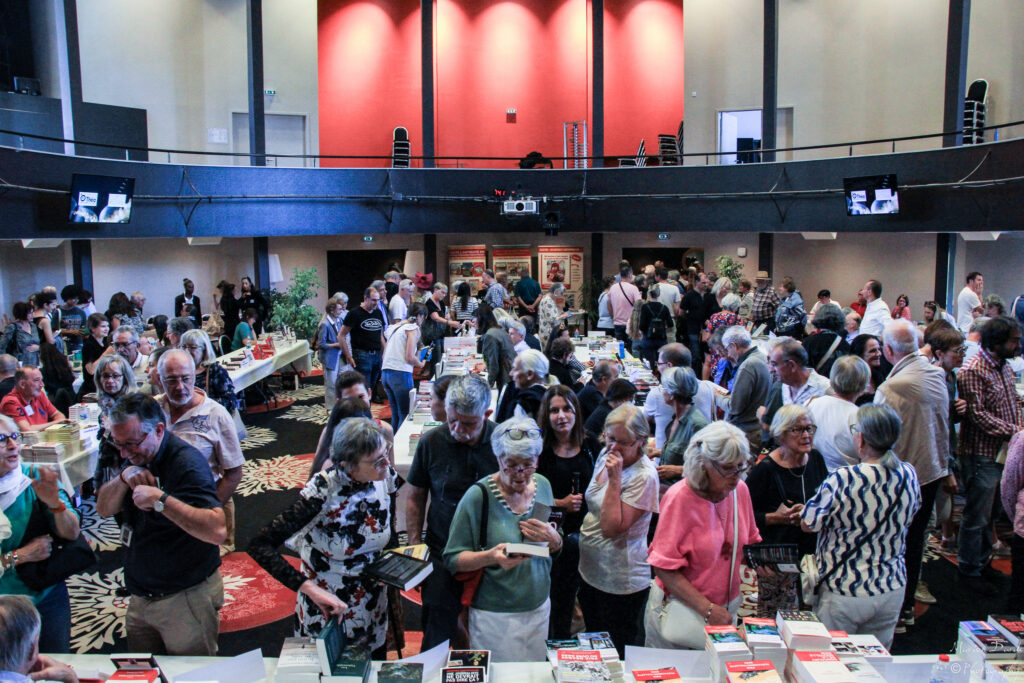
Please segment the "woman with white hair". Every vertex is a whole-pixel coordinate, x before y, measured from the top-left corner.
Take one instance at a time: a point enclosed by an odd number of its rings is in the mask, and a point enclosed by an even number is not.
[[[565,291],[565,285],[559,281],[551,285],[547,293],[542,297],[538,309],[538,335],[542,343],[546,343],[550,335],[558,326],[563,316],[561,309],[554,298],[563,296]]]
[[[204,391],[208,397],[219,403],[230,413],[238,407],[239,400],[234,388],[233,383],[226,369],[217,362],[215,353],[209,337],[206,332],[200,329],[194,329],[186,332],[182,335],[180,347],[191,355],[196,368],[195,388]]]
[[[737,312],[741,303],[740,297],[728,292],[721,300],[720,305],[722,309],[710,316],[702,333],[702,341],[708,342],[715,331],[720,328],[725,328],[744,324]],[[722,357],[715,349],[711,347],[711,351],[705,358],[702,379],[712,379],[713,373]]]
[[[831,394],[814,398],[806,405],[817,428],[814,438],[814,446],[821,453],[830,472],[856,461],[856,454],[849,425],[857,410],[856,400],[866,390],[870,377],[870,369],[866,362],[858,356],[850,354],[838,358],[832,366],[830,376]]]
[[[761,541],[748,491],[742,479],[749,466],[749,442],[740,429],[723,421],[715,421],[696,433],[691,440],[684,459],[684,479],[670,488],[663,498],[657,530],[649,550],[649,562],[655,573],[645,615],[646,647],[702,650],[705,641],[704,625],[731,625],[741,601],[739,568],[743,546]]]
[[[506,384],[499,398],[495,418],[498,423],[513,417],[518,407],[526,417],[536,418],[546,389],[546,383],[550,367],[548,359],[539,351],[530,349],[517,355],[513,361],[509,375],[512,381]]]
[[[819,533],[815,559],[820,575],[820,598],[815,612],[829,629],[876,636],[886,648],[890,646],[904,597],[907,575],[904,553],[907,530],[922,501],[915,467],[898,459],[891,449],[900,437],[901,421],[894,409],[886,404],[861,406],[851,427],[859,464],[832,471],[805,506],[801,516],[803,530]]]
[[[480,572],[479,583],[469,606],[468,626],[471,649],[490,649],[494,662],[543,661],[546,655],[545,640],[548,631],[551,558],[509,553],[505,550],[510,543],[528,543],[547,546],[550,554],[559,551],[562,544],[561,536],[538,508],[542,505],[549,509],[555,504],[549,482],[535,471],[543,447],[540,428],[532,418],[516,417],[498,424],[491,438],[491,446],[498,463],[498,472],[485,477],[470,487],[457,506],[444,552],[444,562],[451,573]]]
[[[712,287],[711,292],[714,296],[720,308],[725,308],[724,303],[725,297],[733,293],[733,284],[730,278],[723,276],[717,279]]]
[[[670,367],[663,372],[661,378],[662,397],[666,405],[673,410],[673,419],[666,429],[666,439],[660,454],[660,460],[657,469],[663,493],[682,478],[685,453],[694,434],[709,424],[700,412],[693,409],[693,402],[700,384],[690,367]]]
[[[809,409],[797,404],[782,406],[775,414],[771,424],[771,435],[778,446],[753,469],[747,479],[747,483],[759,532],[766,543],[797,544],[800,557],[815,552],[816,535],[800,529],[800,515],[805,505],[828,474],[828,469],[822,456],[814,447],[816,427]],[[798,609],[797,574],[773,574],[760,578],[758,588],[758,616],[773,617],[778,610]]]
[[[611,411],[604,423],[603,433],[605,448],[595,465],[594,474],[584,494],[588,510],[580,530],[580,575],[582,580],[578,598],[588,631],[608,631],[622,657],[626,645],[636,645],[638,620],[646,602],[650,581],[650,568],[647,562],[646,540],[653,513],[658,512],[658,475],[653,463],[642,451],[651,430],[643,411],[635,405],[623,404]]]

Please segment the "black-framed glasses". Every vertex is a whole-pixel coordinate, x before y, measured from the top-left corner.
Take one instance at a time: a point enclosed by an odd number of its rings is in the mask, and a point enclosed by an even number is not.
[[[751,469],[751,464],[748,462],[738,466],[734,466],[727,469],[723,468],[714,460],[708,460],[717,473],[724,478],[728,478],[741,475],[745,473]]]
[[[22,435],[18,432],[14,432],[10,433],[0,433],[0,447],[6,446],[9,441],[16,443],[20,442],[22,439]]]
[[[127,342],[114,342],[113,345],[116,349],[119,348],[129,348],[135,345],[138,342],[131,341]]]
[[[525,429],[512,427],[506,430],[500,436],[507,436],[514,441],[518,441],[527,438],[541,438],[541,430],[537,428],[527,428]]]
[[[119,450],[135,449],[151,435],[148,433],[141,438],[135,441],[119,442],[111,438],[110,443]]]
[[[511,464],[502,459],[501,458],[500,462],[501,468],[509,472],[526,473],[536,471],[537,467],[537,463],[527,464],[525,463]]]
[[[816,425],[806,425],[804,426],[798,426],[790,428],[786,431],[791,434],[796,435],[806,434],[812,436],[816,433],[817,429]]]

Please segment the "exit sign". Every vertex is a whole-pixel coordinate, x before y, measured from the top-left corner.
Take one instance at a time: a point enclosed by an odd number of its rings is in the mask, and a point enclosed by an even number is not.
[[[367,235],[363,237],[364,242],[373,242],[375,238],[371,235]]]

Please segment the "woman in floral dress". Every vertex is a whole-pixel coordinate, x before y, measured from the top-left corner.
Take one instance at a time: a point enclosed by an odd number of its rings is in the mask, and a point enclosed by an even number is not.
[[[365,567],[377,559],[391,537],[390,497],[397,489],[398,476],[390,461],[391,449],[380,428],[367,418],[351,418],[339,424],[332,440],[332,467],[315,475],[300,493],[300,499],[266,526],[251,542],[249,552],[256,562],[288,588],[298,592],[296,634],[304,636],[318,635],[330,618],[339,619],[349,642],[360,643],[370,649],[374,659],[384,659],[386,654],[387,592],[382,584],[361,576]],[[297,532],[299,536],[300,572],[289,565],[276,549]]]
[[[744,324],[737,312],[741,303],[740,297],[732,293],[725,295],[721,302],[722,310],[712,315],[705,325],[704,340],[708,341],[715,330],[721,327],[729,327]],[[705,368],[704,379],[712,379],[711,375],[717,366],[722,357],[712,348],[705,361]]]

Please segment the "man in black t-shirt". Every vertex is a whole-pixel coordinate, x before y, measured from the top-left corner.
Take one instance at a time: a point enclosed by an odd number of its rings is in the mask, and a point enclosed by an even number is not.
[[[693,288],[684,295],[681,304],[684,314],[686,329],[686,337],[685,344],[692,354],[693,370],[698,373],[702,371],[703,359],[700,350],[700,342],[701,330],[707,318],[706,311],[705,294],[709,291],[710,283],[706,275],[701,273]]]
[[[374,286],[365,289],[362,304],[348,311],[338,336],[342,344],[342,351],[347,362],[366,377],[372,392],[381,376],[383,351],[385,346],[385,341],[383,333],[385,328],[384,319],[379,308],[381,297],[380,292]],[[347,341],[350,337],[351,344]]]
[[[87,316],[82,308],[78,307],[80,289],[72,284],[64,287],[61,292],[61,297],[64,302],[60,309],[61,315],[59,328],[61,336],[65,338],[65,347],[69,353],[82,348],[85,336],[87,336],[86,327]]]

